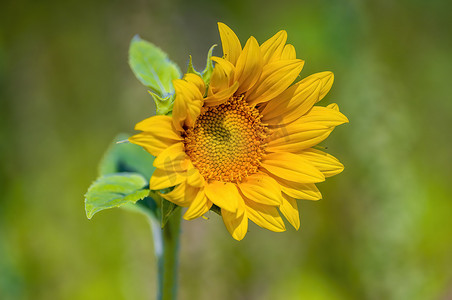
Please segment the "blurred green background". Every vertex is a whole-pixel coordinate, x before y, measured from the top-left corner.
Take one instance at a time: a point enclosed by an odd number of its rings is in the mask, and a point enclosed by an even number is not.
[[[351,123],[338,127],[324,145],[347,166],[342,174],[319,185],[325,198],[319,202],[300,202],[302,229],[276,234],[251,225],[246,239],[238,243],[230,237],[219,218],[210,212],[208,220],[184,221],[180,269],[180,299],[452,299],[452,133],[452,103],[450,77],[452,66],[451,12],[452,2],[444,0],[422,1],[261,1],[257,0],[211,1],[118,1],[8,1],[0,3],[0,299],[155,299],[155,264],[149,226],[142,215],[118,209],[101,212],[90,221],[85,217],[83,195],[97,175],[97,163],[117,132],[132,133],[134,124],[154,113],[152,101],[145,89],[134,77],[127,64],[128,44],[136,33],[161,47],[185,70],[189,54],[193,54],[195,66],[202,69],[209,46],[220,41],[215,22],[222,21],[234,29],[243,43],[253,34],[260,43],[281,29],[286,29],[299,58],[307,60],[301,76],[324,70],[334,71],[336,80],[332,90],[322,104],[337,102]]]

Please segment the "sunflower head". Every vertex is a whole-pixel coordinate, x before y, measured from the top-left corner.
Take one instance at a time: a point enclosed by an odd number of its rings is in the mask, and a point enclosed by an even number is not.
[[[243,239],[248,229],[248,219],[264,228],[278,232],[285,230],[285,225],[280,215],[281,212],[291,225],[298,229],[300,224],[296,199],[317,200],[322,197],[315,184],[341,172],[344,166],[334,157],[313,147],[327,138],[335,126],[348,122],[335,103],[324,107],[314,105],[330,91],[334,78],[332,72],[323,72],[311,75],[294,84],[304,64],[303,60],[297,59],[294,47],[286,43],[287,33],[281,30],[260,46],[254,37],[250,37],[243,48],[235,33],[223,23],[218,23],[224,57],[211,57],[215,64],[208,86],[198,74],[188,73],[181,79],[174,80],[175,98],[172,115],[160,115],[151,117],[137,124],[135,129],[142,131],[129,139],[132,143],[140,145],[157,158],[154,161],[155,171],[150,181],[150,189],[157,190],[174,187],[172,191],[161,196],[179,206],[188,207],[183,218],[190,220],[202,216],[214,205],[221,209],[221,215],[228,231],[237,240]]]

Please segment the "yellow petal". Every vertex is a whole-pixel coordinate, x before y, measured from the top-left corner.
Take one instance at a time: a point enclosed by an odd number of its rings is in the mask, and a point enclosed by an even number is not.
[[[225,87],[226,88],[232,85],[234,82],[235,66],[230,62],[224,59],[217,57],[213,57],[210,59],[216,63],[214,69],[211,79],[210,84],[210,86],[214,86],[221,85]],[[223,75],[218,78],[214,77],[216,68],[222,71]],[[220,82],[220,80],[224,81],[226,82]],[[215,93],[218,91],[214,91]]]
[[[217,64],[214,68],[212,74],[208,90],[208,92],[207,96],[211,96],[217,93],[222,90],[227,89],[229,86],[229,79],[223,67]]]
[[[193,200],[188,197],[186,197],[186,184],[187,183],[183,182],[177,186],[170,192],[165,194],[161,193],[159,193],[163,198],[175,204],[180,206],[185,207],[189,206],[192,201]]]
[[[296,120],[293,124],[297,123],[298,124],[306,124],[310,123],[329,127],[333,127],[350,122],[345,115],[344,115],[338,110],[331,108],[318,106],[314,106],[310,111],[303,116]]]
[[[325,180],[324,175],[316,168],[305,159],[295,154],[282,152],[284,153],[273,153],[266,155],[261,163],[262,167],[272,174],[287,180],[298,182],[307,183],[312,183],[321,182]]]
[[[210,58],[216,63],[212,74],[209,86],[208,96],[212,96],[218,93],[227,89],[234,84],[235,66],[230,62],[224,59],[217,57]]]
[[[313,165],[323,173],[325,177],[330,177],[340,173],[343,171],[344,167],[335,157],[325,152],[310,148],[312,149],[307,149],[299,153],[300,156],[310,161],[312,165]]]
[[[185,100],[183,95],[182,94],[178,95],[176,91],[176,95],[172,111],[172,119],[174,127],[179,131],[184,131],[183,125],[185,120],[187,116],[187,111],[186,100]]]
[[[249,201],[245,199],[245,204],[246,214],[250,220],[259,226],[275,232],[280,232],[285,231],[285,226],[283,221],[276,208],[277,207],[260,204],[253,202]]]
[[[160,153],[154,160],[153,164],[156,168],[163,169],[169,171],[182,172],[188,169],[188,157],[184,151],[184,143],[180,142],[169,147]]]
[[[204,102],[206,106],[216,106],[221,104],[227,101],[236,91],[239,86],[239,82],[235,82],[232,86],[213,95],[209,96],[204,99]]]
[[[193,83],[197,81],[194,77],[198,77],[200,80],[199,76],[193,74],[191,75],[185,75],[191,80],[177,79],[173,80],[173,84],[176,92],[176,97],[179,92],[179,94],[183,94],[186,99],[191,100],[195,100],[202,99],[203,95],[200,90],[197,84]]]
[[[282,192],[293,198],[297,199],[310,200],[319,200],[323,197],[320,192],[314,183],[301,183],[293,181],[286,180],[279,177],[274,177],[281,187]]]
[[[183,78],[183,79],[197,87],[201,95],[204,95],[205,93],[205,84],[203,80],[200,76],[193,73],[186,73]]]
[[[240,201],[242,201],[242,198],[237,189],[236,185],[232,183],[228,183],[215,181],[214,182],[207,184],[205,188],[206,197],[216,205],[221,208],[231,212],[237,212],[238,206]]]
[[[296,199],[305,200],[316,201],[322,199],[322,196],[320,192],[314,183],[305,183],[289,182],[294,184],[290,185],[290,184],[286,186],[282,185],[281,188],[283,192],[283,194],[287,194],[287,195]],[[295,186],[297,188],[292,188]]]
[[[150,180],[150,189],[153,190],[158,190],[171,187],[179,184],[186,180],[186,172],[178,172],[168,171],[160,169],[156,169],[153,174]]]
[[[339,108],[337,104],[336,103],[332,103],[330,104],[325,107],[336,110],[337,111],[339,111]]]
[[[284,198],[282,205],[280,206],[280,210],[281,212],[284,216],[295,229],[298,230],[300,226],[300,219],[299,215],[298,206],[296,200],[286,195],[284,195],[283,194]]]
[[[153,136],[158,137],[163,137],[169,139],[179,140],[183,140],[180,134],[172,124],[172,118],[169,116],[157,115],[159,116],[154,116],[146,119],[140,122],[135,125],[135,130],[138,130],[147,132],[151,132]]]
[[[333,84],[334,80],[334,75],[332,72],[326,71],[324,72],[319,72],[321,73],[314,74],[322,80],[322,87],[318,101],[322,100],[327,94],[330,90]]]
[[[207,199],[203,188],[192,188],[195,192],[195,194],[191,193],[191,196],[193,200],[183,217],[186,220],[191,220],[200,217],[209,211],[210,207],[212,206],[212,202]]]
[[[228,211],[222,208],[221,212],[223,221],[227,229],[233,238],[239,241],[243,239],[245,236],[247,232],[248,228],[248,219],[245,213],[241,214],[241,215],[234,213]]]
[[[268,140],[266,151],[271,152],[298,152],[316,145],[326,139],[332,131],[334,127],[328,127],[320,124],[306,123],[291,123],[279,129],[275,130]]]
[[[203,101],[201,100],[193,100],[195,101],[188,102],[187,105],[187,117],[185,121],[185,124],[191,127],[193,127],[195,122],[201,111],[201,107],[203,106]]]
[[[280,185],[272,178],[266,174],[262,173],[257,173],[247,177],[244,181],[238,184],[239,187],[244,196],[253,201],[259,203],[269,205],[277,205],[281,204],[282,198]]]
[[[330,72],[322,72],[310,76],[297,83],[289,88],[277,97],[269,101],[262,112],[263,116],[262,120],[268,124],[275,125],[287,124],[296,120],[306,113],[317,101],[318,103],[321,94],[330,89],[331,86],[327,87],[332,81],[333,74]]]
[[[234,81],[238,81],[240,85],[237,91],[238,94],[244,93],[254,86],[258,80],[261,74],[263,65],[261,52],[258,43],[254,37],[250,37],[247,42],[240,56],[237,61],[235,77]]]
[[[289,87],[298,76],[302,69],[304,64],[304,61],[296,59],[294,60],[276,61],[265,66],[264,66],[260,80],[249,93],[247,97],[247,102],[253,105],[266,102],[274,98],[279,95]]]
[[[172,81],[175,89],[176,95],[173,108],[172,117],[173,123],[175,128],[180,131],[184,131],[183,127],[185,123],[186,124],[192,127],[196,119],[200,115],[200,110],[203,104],[203,96],[196,85],[192,83],[185,80],[176,79]]]
[[[265,65],[276,60],[280,59],[281,55],[282,51],[283,53],[284,46],[287,40],[287,33],[285,30],[281,30],[272,37],[263,43],[260,47],[262,54],[263,60],[263,64]]]
[[[294,45],[288,44],[286,45],[285,45],[280,58],[282,60],[289,60],[296,59],[296,53]]]
[[[191,162],[189,162],[189,166],[187,172],[187,184],[188,184],[194,187],[204,187],[206,183],[204,177],[200,174],[199,170],[194,167]]]
[[[218,21],[218,25],[223,51],[224,57],[233,64],[235,65],[242,51],[241,44],[238,38],[234,32],[226,25]]]
[[[180,142],[179,140],[169,139],[161,137],[156,136],[154,132],[142,132],[127,139],[132,143],[140,146],[153,155],[158,156],[162,151],[175,144]]]

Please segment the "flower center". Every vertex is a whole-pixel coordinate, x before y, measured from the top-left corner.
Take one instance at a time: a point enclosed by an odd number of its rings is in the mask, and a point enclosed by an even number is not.
[[[213,180],[225,182],[237,182],[248,176],[257,172],[266,144],[264,141],[269,134],[267,127],[261,123],[259,110],[248,106],[242,95],[238,97],[233,97],[226,102],[218,106],[209,107],[199,115],[195,123],[194,127],[186,130],[185,143],[185,152],[190,158],[194,166],[196,167],[206,180]]]

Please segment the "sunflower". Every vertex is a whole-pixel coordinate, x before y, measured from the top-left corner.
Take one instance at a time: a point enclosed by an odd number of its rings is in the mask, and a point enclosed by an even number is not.
[[[208,86],[197,74],[188,73],[181,79],[174,80],[175,97],[172,115],[157,115],[136,123],[135,130],[143,131],[131,137],[130,142],[140,145],[156,157],[154,161],[155,171],[150,181],[150,189],[157,190],[174,187],[172,191],[161,196],[182,207],[188,207],[183,217],[188,221],[202,216],[214,205],[220,208],[224,224],[234,239],[241,240],[247,234],[249,220],[264,228],[277,232],[285,231],[285,227],[280,212],[296,230],[300,225],[299,214],[296,199],[315,200],[321,199],[321,194],[315,184],[341,172],[344,167],[336,158],[314,147],[328,137],[335,126],[348,122],[335,103],[325,107],[313,105],[326,96],[332,85],[334,77],[331,72],[316,73],[294,84],[304,64],[303,60],[297,59],[294,47],[286,43],[287,34],[283,29],[260,46],[254,37],[250,37],[243,48],[236,34],[224,23],[218,23],[224,57],[211,57],[215,64]]]

